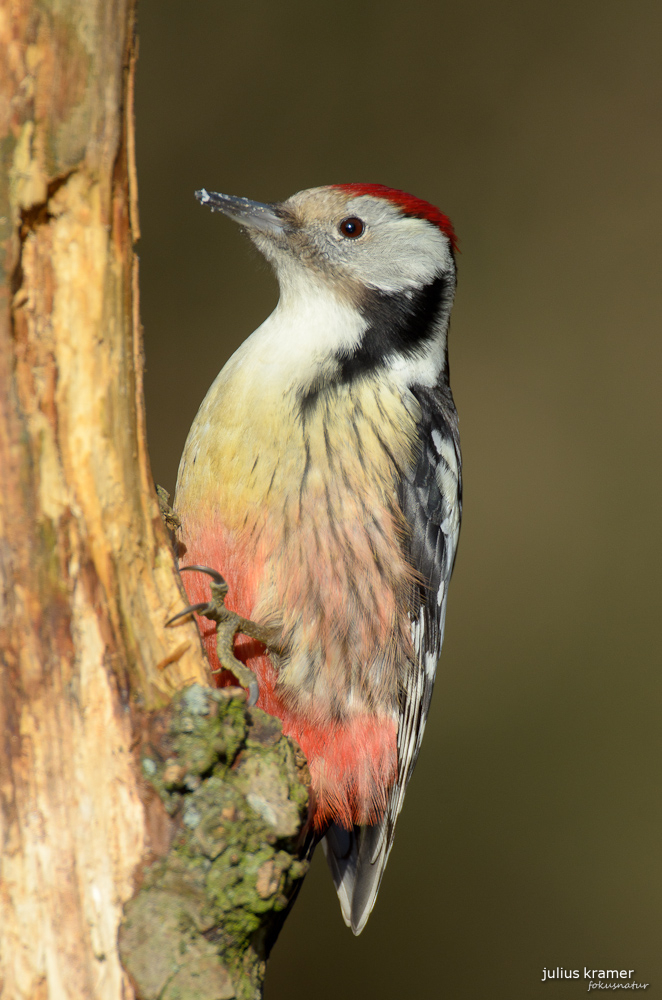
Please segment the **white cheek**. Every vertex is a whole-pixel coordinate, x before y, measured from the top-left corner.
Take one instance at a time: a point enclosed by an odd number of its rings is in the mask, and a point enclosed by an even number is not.
[[[427,285],[442,272],[452,272],[454,268],[449,241],[437,228],[422,220],[398,218],[394,220],[383,221],[367,234],[365,241],[357,241],[354,253],[347,252],[344,256],[348,266],[362,283],[375,286],[388,293],[395,293],[414,287]]]

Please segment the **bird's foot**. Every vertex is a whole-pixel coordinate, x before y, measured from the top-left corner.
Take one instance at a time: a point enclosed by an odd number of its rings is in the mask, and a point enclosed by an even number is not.
[[[165,524],[166,529],[170,542],[175,553],[176,558],[181,559],[186,551],[186,547],[177,536],[177,533],[181,527],[181,523],[180,519],[170,504],[170,494],[162,487],[157,484],[156,488],[159,510]]]
[[[181,528],[181,522],[179,518],[175,513],[170,504],[170,494],[162,487],[157,484],[156,490],[159,508],[161,514],[168,530],[173,531]]]
[[[211,568],[197,565],[181,567],[181,571],[196,571],[208,574],[213,579],[210,585],[211,595],[210,601],[191,605],[171,618],[165,625],[170,625],[181,618],[194,612],[201,614],[216,623],[216,637],[217,655],[221,667],[211,671],[216,674],[226,669],[235,676],[240,685],[248,689],[248,705],[253,706],[257,702],[259,691],[257,680],[254,672],[234,656],[233,648],[235,635],[239,632],[252,638],[275,650],[273,630],[266,629],[228,609],[224,604],[229,590],[227,583],[220,573]]]

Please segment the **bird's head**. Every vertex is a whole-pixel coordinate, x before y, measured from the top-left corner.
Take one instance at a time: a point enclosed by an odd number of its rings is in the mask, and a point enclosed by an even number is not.
[[[282,285],[318,280],[349,291],[360,285],[392,293],[427,284],[439,274],[454,270],[453,252],[457,249],[457,242],[450,220],[431,204],[399,191],[375,184],[343,184],[315,188],[299,192],[281,203],[267,204],[203,190],[195,192],[199,201],[239,222],[248,232],[254,242],[274,266]]]
[[[450,220],[429,202],[378,184],[339,184],[304,190],[279,203],[268,204],[202,190],[195,193],[201,203],[232,218],[247,230],[252,240],[274,267],[281,287],[281,302],[299,307],[320,297],[337,302],[357,316],[357,333],[350,355],[367,353],[380,360],[430,356],[437,373],[445,356],[445,339],[455,288],[455,253],[458,244]],[[339,335],[336,358],[348,356],[347,334]]]

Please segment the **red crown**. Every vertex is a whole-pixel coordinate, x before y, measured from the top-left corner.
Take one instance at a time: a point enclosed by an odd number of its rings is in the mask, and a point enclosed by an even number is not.
[[[459,251],[458,241],[451,222],[437,207],[424,200],[397,189],[393,189],[381,184],[358,184],[333,185],[337,188],[349,194],[353,194],[358,196],[367,195],[385,199],[402,209],[404,213],[412,217],[424,219],[437,226],[449,239],[454,251]]]

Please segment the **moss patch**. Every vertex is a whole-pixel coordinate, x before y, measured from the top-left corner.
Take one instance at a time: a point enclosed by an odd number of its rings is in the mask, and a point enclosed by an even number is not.
[[[256,709],[247,710],[244,692],[235,688],[216,690],[194,685],[179,693],[167,711],[150,717],[141,748],[141,767],[146,780],[157,792],[171,819],[174,836],[169,852],[146,869],[140,889],[126,907],[120,935],[121,957],[143,1000],[251,1000],[260,997],[266,959],[266,942],[298,888],[308,866],[299,856],[298,839],[307,814],[307,773],[293,743],[283,736],[279,721]]]

